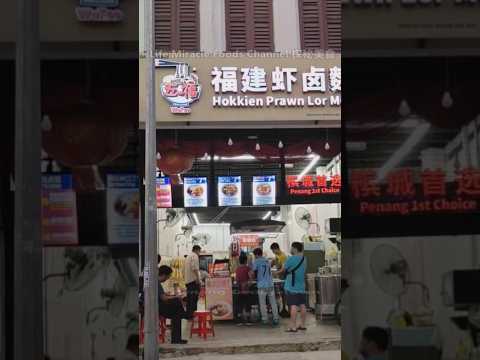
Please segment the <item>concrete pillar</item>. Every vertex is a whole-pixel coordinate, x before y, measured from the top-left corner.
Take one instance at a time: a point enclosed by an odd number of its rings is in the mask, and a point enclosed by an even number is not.
[[[274,48],[276,52],[299,50],[301,48],[300,43],[299,9],[298,0],[273,0],[273,17],[274,25],[273,23],[274,39]]]
[[[207,52],[222,52],[226,50],[226,35],[225,12],[225,0],[200,0],[200,50]]]

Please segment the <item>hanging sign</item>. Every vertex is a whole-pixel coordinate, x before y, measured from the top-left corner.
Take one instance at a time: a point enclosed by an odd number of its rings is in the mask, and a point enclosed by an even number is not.
[[[107,216],[108,238],[108,243],[113,244],[138,243],[139,220],[140,202],[139,185],[138,176],[129,174],[116,174],[107,176]]]
[[[76,195],[72,185],[72,179],[71,175],[44,175],[42,178],[42,206],[41,210],[42,220],[42,240],[45,245],[78,245],[77,207],[76,209]]]
[[[226,177],[218,177],[218,200],[219,206],[242,206],[242,182],[240,176],[228,176]]]
[[[353,199],[353,212],[360,215],[412,215],[442,213],[465,213],[478,212],[480,208],[480,169],[464,169],[458,172],[453,181],[449,181],[446,173],[442,170],[428,170],[417,172],[409,168],[392,170],[387,176],[385,184],[375,182],[376,171],[372,169],[352,170],[349,179],[350,194]]]
[[[183,179],[184,185],[184,207],[208,207],[208,192],[207,177],[187,177]]]
[[[172,187],[170,178],[166,177],[158,177],[156,183],[156,190],[157,208],[172,208]]]
[[[124,14],[122,10],[118,8],[119,4],[119,0],[79,0],[79,6],[75,8],[75,12],[77,17],[77,20],[81,22],[121,22],[124,18]]]
[[[253,185],[252,194],[253,192],[253,206],[266,205],[274,205],[276,202],[276,176],[255,176],[252,183]]]
[[[340,175],[335,175],[329,178],[329,177],[323,175],[313,176],[307,175],[300,178],[295,175],[293,176],[287,176],[287,189],[288,195],[299,196],[312,196],[324,194],[339,194],[341,189],[341,179]]]

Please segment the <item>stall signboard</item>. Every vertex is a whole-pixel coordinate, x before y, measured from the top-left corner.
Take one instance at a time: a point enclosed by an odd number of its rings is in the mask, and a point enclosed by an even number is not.
[[[158,177],[156,183],[156,190],[157,208],[172,208],[172,187],[170,178],[166,177]]]
[[[255,176],[252,183],[253,189],[252,188],[253,200],[253,206],[270,205],[274,205],[276,202],[276,176]]]
[[[107,176],[107,213],[108,243],[115,244],[138,243],[139,225],[140,197],[139,188],[139,181],[137,176],[132,174],[111,174]]]
[[[208,207],[208,192],[207,177],[186,177],[183,179],[184,185],[184,207]]]
[[[254,234],[244,234],[240,235],[235,235],[233,239],[234,241],[235,242],[239,244],[240,250],[249,253],[255,249],[256,248],[260,246],[260,239],[258,235]]]
[[[41,209],[42,221],[42,240],[45,245],[78,245],[78,229],[77,218],[76,195],[72,185],[72,175],[44,175],[42,178],[42,205]]]
[[[308,175],[301,177],[295,175],[293,176],[287,176],[287,191],[288,195],[297,196],[312,196],[326,194],[340,194],[341,188],[341,176],[339,175],[328,177],[324,175],[318,175],[314,176]]]
[[[376,183],[377,172],[373,169],[360,169],[352,170],[349,176],[349,183],[351,203],[349,207],[352,214],[374,216],[389,215],[406,216],[410,215],[472,213],[480,211],[480,169],[462,169],[452,179],[444,170],[426,170],[422,171],[409,168],[394,169],[388,174],[384,183]]]
[[[331,53],[313,53],[305,54],[300,51],[297,53],[267,56],[263,53],[223,53],[213,54],[178,52],[158,53],[156,61],[156,80],[157,126],[164,126],[170,123],[187,122],[236,122],[269,121],[273,122],[292,121],[320,121],[339,122],[341,118],[341,58],[339,54]],[[144,127],[146,102],[144,94],[145,72],[140,70],[140,127]],[[140,59],[140,68],[147,66],[145,59]]]
[[[240,176],[223,176],[218,178],[218,206],[242,206],[242,181]]]
[[[232,281],[230,277],[212,277],[206,279],[206,284],[205,288],[206,292],[206,306],[207,310],[211,311],[213,316],[214,320],[233,320],[233,300]]]

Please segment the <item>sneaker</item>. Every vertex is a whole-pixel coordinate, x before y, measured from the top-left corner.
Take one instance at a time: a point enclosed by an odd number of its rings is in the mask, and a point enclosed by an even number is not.
[[[253,323],[249,322],[246,322],[245,325],[248,326],[253,326]]]
[[[279,326],[279,320],[273,320],[272,326],[273,325],[275,327]]]
[[[240,327],[244,325],[244,323],[243,322],[238,322],[240,323],[236,323],[238,324],[236,325]]]

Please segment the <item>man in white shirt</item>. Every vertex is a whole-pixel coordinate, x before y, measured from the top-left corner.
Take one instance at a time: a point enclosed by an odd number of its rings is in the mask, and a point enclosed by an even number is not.
[[[192,319],[195,311],[197,311],[197,306],[199,298],[201,279],[199,260],[199,256],[201,252],[201,246],[195,245],[192,249],[192,253],[186,258],[185,265],[185,272],[184,277],[187,290],[187,308],[186,310],[188,319]]]

